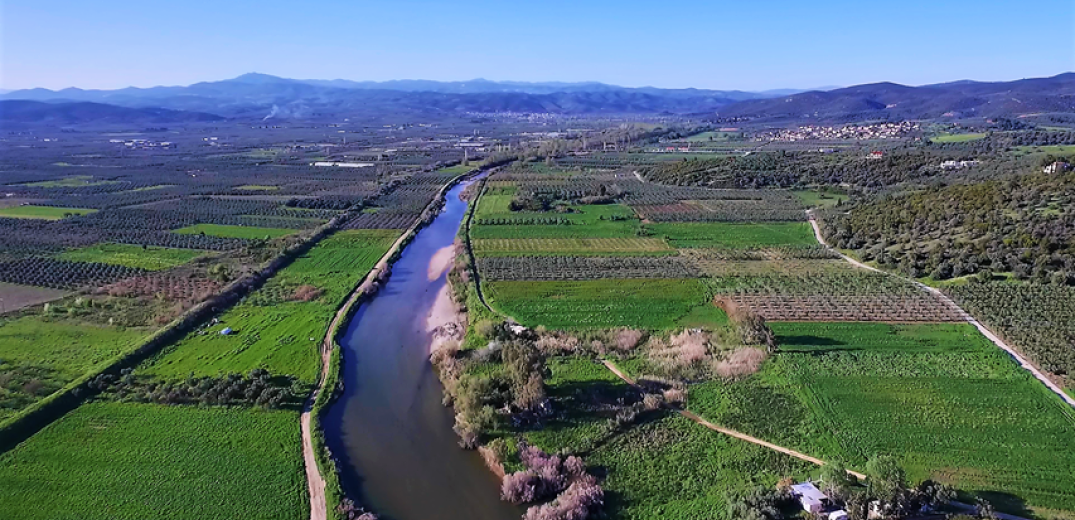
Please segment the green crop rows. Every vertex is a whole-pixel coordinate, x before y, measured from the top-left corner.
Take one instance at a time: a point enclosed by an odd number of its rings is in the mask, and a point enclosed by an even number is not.
[[[63,260],[83,262],[94,262],[124,266],[149,270],[163,270],[184,264],[207,253],[196,250],[155,247],[147,247],[125,244],[113,244],[107,243],[94,245],[68,251],[59,256]]]
[[[723,323],[726,317],[710,302],[710,295],[704,283],[696,279],[627,279],[616,280],[521,282],[494,282],[482,284],[488,299],[499,310],[529,326],[543,325],[551,329],[595,329],[617,327],[630,327],[652,329],[665,329],[692,322],[696,324],[700,322]]]
[[[86,373],[107,363],[112,359],[136,346],[141,339],[149,333],[145,330],[91,325],[75,320],[57,317],[26,316],[15,319],[0,319],[0,420],[46,396]]]
[[[736,383],[709,382],[691,389],[690,407],[713,421],[822,457],[842,459],[859,468],[874,454],[893,454],[903,462],[912,480],[932,478],[947,482],[964,492],[979,493],[1006,510],[1019,511],[1023,500],[1031,508],[1075,510],[1075,495],[1070,488],[1070,476],[1075,468],[1075,439],[1070,435],[1075,423],[1070,410],[969,325],[913,325],[806,323],[775,323],[781,350],[754,378]]]
[[[143,373],[167,379],[181,379],[190,374],[214,376],[229,373],[245,373],[254,368],[264,368],[275,374],[290,374],[311,385],[316,379],[320,367],[316,361],[319,343],[338,305],[385,253],[400,233],[395,230],[355,230],[341,232],[325,240],[281,271],[262,288],[219,317],[220,324],[194,332],[157,357]],[[317,288],[313,298],[296,298],[303,286]],[[226,327],[233,330],[228,336],[219,334]]]
[[[172,231],[175,233],[182,234],[203,234],[209,236],[229,238],[254,239],[275,238],[296,233],[297,231],[292,229],[272,228],[265,228],[246,226],[211,224],[198,224],[178,229]]]
[[[99,402],[83,405],[0,458],[0,517],[33,520],[76,518],[87,520],[190,520],[231,520],[239,517],[271,520],[301,520],[309,509],[303,474],[298,416],[295,412],[233,409],[205,409],[144,404]]]

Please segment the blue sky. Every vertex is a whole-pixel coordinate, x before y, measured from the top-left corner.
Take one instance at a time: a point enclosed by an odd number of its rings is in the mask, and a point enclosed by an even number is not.
[[[629,86],[688,87],[749,90],[855,84],[879,81],[921,84],[963,79],[1005,80],[1053,75],[1075,69],[1075,3],[1071,0],[1006,2],[965,0],[881,2],[857,1],[756,1],[752,2],[599,0],[431,1],[232,1],[0,0],[0,88],[62,87],[105,88],[183,84],[227,78],[254,71],[294,78],[373,80],[402,79],[466,80],[476,78],[530,81],[598,81]]]

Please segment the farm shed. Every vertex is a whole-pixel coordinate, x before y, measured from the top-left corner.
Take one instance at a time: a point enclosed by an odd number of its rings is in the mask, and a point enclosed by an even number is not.
[[[820,514],[825,510],[828,505],[829,501],[828,497],[822,492],[811,482],[796,484],[791,487],[792,493],[800,502],[804,510],[813,514]]]
[[[223,335],[228,335],[232,333],[232,329],[230,327],[226,327],[220,331],[220,334]]]

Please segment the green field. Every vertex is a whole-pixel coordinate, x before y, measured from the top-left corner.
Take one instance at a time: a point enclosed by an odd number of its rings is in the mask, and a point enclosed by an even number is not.
[[[122,181],[106,180],[94,181],[92,176],[88,175],[73,176],[65,177],[59,180],[35,182],[23,184],[25,186],[45,188],[84,187],[117,184]]]
[[[550,397],[569,407],[549,421],[542,429],[523,433],[528,442],[550,453],[563,449],[576,453],[583,453],[588,466],[604,472],[606,477],[602,484],[606,494],[605,512],[610,518],[640,520],[660,519],[679,520],[728,519],[727,495],[759,486],[771,488],[784,476],[805,478],[816,472],[816,467],[793,458],[706,429],[682,417],[664,412],[653,412],[625,431],[609,429],[609,417],[572,406],[577,395],[624,395],[627,386],[601,365],[585,358],[554,358],[549,360],[550,377],[546,380]],[[626,362],[622,367],[629,368],[632,363]]]
[[[1075,145],[1047,145],[1045,146],[1025,146],[1015,147],[1016,151],[1027,153],[1059,154],[1060,155],[1075,154]]]
[[[523,239],[481,239],[472,241],[472,247],[476,255],[481,257],[504,256],[659,256],[678,254],[661,238],[599,238]]]
[[[299,231],[293,229],[273,228],[264,228],[245,226],[210,224],[198,224],[173,230],[174,233],[183,234],[204,234],[210,236],[229,238],[254,239],[276,238],[296,233]]]
[[[41,399],[88,372],[106,365],[109,361],[136,346],[149,332],[145,330],[89,325],[78,321],[55,317],[26,316],[14,319],[0,319],[0,420]]]
[[[24,520],[80,519],[85,520],[190,520],[234,519],[299,520],[309,517],[309,508],[303,471],[298,417],[296,412],[166,406],[146,404],[97,402],[83,405],[0,457],[0,517]]]
[[[830,208],[841,202],[848,200],[849,196],[845,194],[836,192],[826,189],[822,190],[798,190],[791,192],[795,195],[807,206],[813,208]]]
[[[275,191],[279,190],[280,186],[270,185],[242,185],[236,187],[237,190],[250,191]]]
[[[87,209],[45,206],[25,205],[20,206],[0,207],[0,217],[27,219],[58,220],[70,215],[84,215],[94,213],[98,210],[92,209]]]
[[[710,131],[708,132],[703,132],[689,137],[685,140],[686,142],[697,143],[718,142],[727,141],[742,134],[738,132],[728,132]]]
[[[122,193],[128,193],[141,192],[152,191],[174,187],[177,185],[171,184],[162,184],[158,185],[147,186],[128,190]]]
[[[444,168],[437,170],[438,173],[446,173],[463,174],[475,169],[477,167],[473,165],[464,166],[460,165],[453,166]]]
[[[963,133],[961,134],[948,134],[936,136],[930,139],[932,142],[939,143],[961,143],[979,140],[984,138],[988,135],[984,133]]]
[[[278,273],[263,287],[220,316],[220,324],[189,335],[159,355],[139,373],[169,380],[181,379],[190,374],[213,376],[230,373],[246,373],[255,368],[264,368],[275,374],[292,375],[308,385],[316,380],[320,367],[317,361],[319,344],[332,317],[340,303],[385,253],[401,232],[397,230],[356,230],[340,232],[326,239]],[[294,294],[304,285],[316,287],[320,294],[309,301],[297,300]],[[219,333],[226,326],[234,331],[226,336]]]
[[[809,224],[804,222],[754,223],[660,223],[646,224],[645,227],[652,235],[666,238],[674,248],[695,248],[699,247],[718,248],[739,248],[785,246],[816,246],[817,242]]]
[[[696,279],[618,279],[620,280],[491,282],[481,284],[487,298],[496,309],[528,326],[542,325],[550,329],[597,329],[619,327],[627,327],[659,330],[682,326],[703,326],[721,324],[726,321],[726,316],[710,302],[711,296],[704,283]]]
[[[147,247],[125,244],[107,244],[98,244],[64,252],[58,257],[65,260],[83,262],[95,262],[139,268],[149,270],[161,270],[179,266],[207,253],[203,251],[195,250],[154,247]]]
[[[621,238],[636,237],[638,233],[639,221],[632,210],[626,206],[615,204],[605,205],[571,206],[572,212],[568,213],[548,212],[501,212],[497,206],[506,205],[512,198],[507,195],[483,196],[475,217],[476,224],[471,228],[471,236],[475,239],[558,238]],[[569,224],[530,225],[524,223],[512,224],[486,225],[481,223],[482,219],[500,219],[504,221],[524,221],[533,218],[554,218],[566,220]],[[486,206],[486,199],[492,199],[489,203],[494,209],[480,209]]]
[[[712,421],[824,458],[838,458],[861,470],[868,457],[878,453],[898,456],[913,482],[930,477],[947,483],[966,493],[978,493],[1009,512],[1022,513],[1022,501],[1031,509],[1075,511],[1075,495],[1070,488],[1070,477],[1075,469],[1075,422],[1071,410],[969,325],[894,325],[859,323],[773,323],[780,349],[757,376],[735,383],[711,382],[692,387],[689,407]]]

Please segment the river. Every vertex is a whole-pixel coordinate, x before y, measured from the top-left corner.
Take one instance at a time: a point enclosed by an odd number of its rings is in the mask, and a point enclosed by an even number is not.
[[[436,297],[447,282],[444,274],[432,281],[428,275],[430,262],[437,251],[452,244],[468,207],[458,196],[468,183],[460,183],[448,192],[444,209],[434,222],[422,229],[393,266],[391,278],[382,290],[357,311],[340,343],[344,350],[342,373],[345,389],[323,421],[327,444],[341,463],[341,478],[347,494],[385,520],[518,520],[521,510],[499,499],[499,480],[485,467],[478,453],[461,449],[453,429],[452,409],[442,406],[442,387],[427,358],[431,338],[424,323]]]

